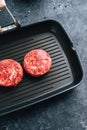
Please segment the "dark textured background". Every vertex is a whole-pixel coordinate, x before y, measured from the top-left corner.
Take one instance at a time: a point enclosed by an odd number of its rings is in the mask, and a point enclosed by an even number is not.
[[[35,105],[26,109],[8,115],[3,117],[0,117],[0,130],[52,130],[87,130],[87,1],[85,0],[34,0],[6,0],[8,6],[11,11],[16,17],[22,26],[31,24],[40,21],[47,19],[54,19],[59,21],[62,25],[72,40],[79,56],[81,61],[84,73],[84,77],[80,85],[76,88],[71,91],[65,93],[57,96],[51,99]]]

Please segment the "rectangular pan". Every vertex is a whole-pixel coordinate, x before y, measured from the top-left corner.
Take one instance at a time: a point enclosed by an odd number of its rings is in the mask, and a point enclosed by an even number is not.
[[[63,28],[58,22],[52,20],[49,20],[20,28],[13,31],[5,32],[7,33],[0,34],[0,60],[7,58],[11,58],[21,63],[22,65],[24,55],[29,51],[33,49],[43,49],[49,53],[51,55],[53,63],[52,67],[50,72],[42,77],[36,78],[29,76],[24,70],[24,76],[23,80],[17,87],[8,89],[0,87],[0,116],[4,115],[11,112],[27,107],[38,102],[42,101],[59,94],[71,89],[77,86],[80,82],[83,76],[83,73],[81,65],[76,52],[70,39],[67,35]]]

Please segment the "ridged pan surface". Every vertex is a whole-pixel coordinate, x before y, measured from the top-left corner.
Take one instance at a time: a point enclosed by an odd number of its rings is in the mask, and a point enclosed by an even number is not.
[[[73,83],[74,78],[73,75],[70,64],[64,51],[63,50],[63,49],[55,35],[51,32],[45,32],[43,33],[35,34],[35,35],[25,38],[20,39],[15,41],[10,42],[5,45],[6,44],[2,44],[0,48],[0,60],[7,58],[11,58],[14,59],[22,64],[24,56],[28,51],[35,49],[43,49],[49,53],[52,59],[52,67],[49,73],[48,73],[41,77],[37,78],[32,77],[29,75],[24,71],[24,76],[22,81],[19,85],[14,88],[7,89],[1,87],[0,90],[0,115],[4,115],[4,114],[12,112],[25,107],[30,106],[30,105],[45,99],[51,97],[53,93],[61,89],[63,89],[67,86]]]

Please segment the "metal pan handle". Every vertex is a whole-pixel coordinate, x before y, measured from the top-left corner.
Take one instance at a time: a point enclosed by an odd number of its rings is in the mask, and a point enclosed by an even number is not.
[[[4,0],[0,0],[0,10],[6,7],[6,4]]]
[[[6,8],[7,11],[12,18],[14,22],[14,25],[9,25],[11,26],[2,28],[0,26],[0,32],[1,32],[13,29],[14,28],[20,27],[20,24],[19,23],[13,15],[7,6],[5,0],[0,0],[0,10],[3,10],[1,9]]]

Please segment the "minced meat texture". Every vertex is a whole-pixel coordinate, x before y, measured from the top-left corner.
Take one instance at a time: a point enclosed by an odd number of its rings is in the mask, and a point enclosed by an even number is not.
[[[22,67],[17,61],[10,59],[3,59],[5,60],[1,60],[0,63],[0,86],[8,87],[15,86],[20,83],[23,77],[23,71]]]
[[[50,71],[50,69],[52,65],[52,60],[49,54],[47,54],[49,53],[45,51],[40,49],[35,49],[37,50],[32,50],[25,55],[23,63],[23,66],[26,72],[31,75],[37,77],[41,76],[45,74]]]

